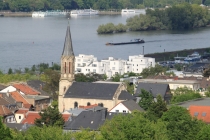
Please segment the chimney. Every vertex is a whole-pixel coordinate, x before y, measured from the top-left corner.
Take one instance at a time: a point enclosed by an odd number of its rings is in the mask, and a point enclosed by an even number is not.
[[[40,84],[40,90],[42,90],[42,84]]]
[[[103,109],[102,112],[102,120],[105,120],[106,118],[107,113],[107,109]]]

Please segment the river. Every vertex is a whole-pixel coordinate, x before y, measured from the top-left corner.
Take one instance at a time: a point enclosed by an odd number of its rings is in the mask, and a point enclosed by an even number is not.
[[[98,35],[96,31],[99,25],[111,22],[115,24],[121,23],[125,24],[128,17],[119,15],[99,15],[101,16],[81,17],[67,19],[63,17],[47,17],[43,18],[21,17],[0,17],[0,69],[5,73],[9,68],[18,69],[23,69],[26,67],[30,67],[34,64],[45,63],[51,64],[52,62],[59,63],[64,43],[67,25],[69,20],[71,29],[71,33],[75,55],[81,54],[94,55],[100,60],[111,56],[116,58],[127,59],[129,55],[135,55],[142,54],[143,46],[144,46],[144,54],[167,51],[171,51],[198,48],[210,47],[210,28],[203,28],[191,30],[179,31],[153,31],[131,32],[114,34],[104,35]],[[106,42],[118,42],[129,41],[136,38],[143,38],[146,43],[142,44],[136,44],[117,46],[106,46]]]

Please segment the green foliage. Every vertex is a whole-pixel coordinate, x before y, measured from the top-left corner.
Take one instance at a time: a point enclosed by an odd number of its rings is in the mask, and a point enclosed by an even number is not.
[[[100,25],[97,30],[98,34],[109,34],[114,32],[115,30],[115,25],[112,23],[106,23],[108,24],[103,25],[105,24]]]
[[[23,82],[28,81],[26,80],[38,79],[38,77],[35,77],[29,74],[0,74],[0,83],[2,83],[6,84],[10,82],[22,81]]]
[[[188,110],[182,107],[176,106],[172,106],[169,110],[162,115],[161,120],[166,122],[167,134],[169,139],[172,140],[185,140],[194,139],[197,133],[204,124],[200,121],[199,121],[192,119],[192,118],[189,113]]]
[[[54,126],[50,126],[46,127],[47,126],[40,127],[32,126],[34,127],[30,127],[26,132],[21,133],[19,132],[17,136],[13,139],[16,140],[68,140],[72,139],[72,133],[68,132],[64,133],[63,132],[62,128]]]
[[[8,73],[8,74],[12,74],[13,72],[11,68],[9,68]]]
[[[115,26],[115,32],[126,32],[127,30],[127,26],[120,23],[119,24]]]
[[[90,129],[82,129],[82,130],[76,133],[71,134],[74,135],[72,137],[77,140],[98,140],[102,139],[102,138],[99,132],[95,131],[91,131]]]
[[[3,123],[2,117],[0,115],[0,139],[3,140],[9,140],[13,138],[11,133],[10,129],[6,127]]]
[[[48,126],[52,126],[63,127],[64,123],[64,120],[61,113],[59,113],[58,106],[57,107],[56,103],[52,104],[55,106],[50,106],[46,109],[39,113],[39,114],[41,117],[40,119],[36,119],[34,123],[35,123],[35,125],[39,127]]]
[[[75,81],[80,82],[93,82],[97,81],[106,80],[107,78],[107,76],[102,74],[95,74],[97,73],[92,74],[92,73],[84,75],[83,73],[77,73],[79,74],[75,74]]]
[[[130,84],[129,82],[125,82],[127,91],[132,94],[134,94],[134,84]]]
[[[165,73],[166,72],[166,68],[163,67],[159,65],[155,65],[155,67],[151,67],[143,69],[143,72],[142,70],[141,74],[143,77],[144,78],[149,77],[147,76],[152,76],[157,75],[161,73]]]
[[[140,101],[139,102],[139,106],[143,108],[144,110],[148,110],[149,109],[151,105],[154,100],[152,94],[149,92],[143,89],[141,89],[141,93],[139,97],[141,97]]]
[[[115,75],[111,77],[111,80],[114,82],[120,82],[120,78],[121,78],[123,77],[119,74],[115,74]]]
[[[177,103],[190,100],[199,98],[203,97],[197,92],[192,90],[187,88],[188,87],[183,87],[185,88],[177,88],[177,89],[173,91],[173,95],[171,99],[171,104]]]
[[[157,98],[157,102],[153,101],[150,106],[147,112],[147,117],[151,120],[156,120],[162,117],[163,113],[167,111],[167,106],[164,100],[162,99],[161,95],[159,95],[155,98]]]
[[[209,77],[210,75],[210,68],[208,68],[204,70],[203,75],[205,77]]]
[[[49,93],[52,93],[55,99],[57,99],[57,96],[56,91],[58,91],[59,87],[60,73],[56,71],[49,69],[48,69],[43,72],[45,73],[41,75],[40,79],[46,83],[43,88],[43,90]]]

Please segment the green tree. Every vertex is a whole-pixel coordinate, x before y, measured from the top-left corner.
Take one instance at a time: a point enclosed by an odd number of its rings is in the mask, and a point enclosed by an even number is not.
[[[147,76],[152,76],[157,75],[163,73],[167,72],[166,71],[166,68],[163,67],[159,65],[155,65],[155,67],[151,67],[143,69],[143,72],[142,70],[141,74],[143,77],[144,78],[149,77]]]
[[[9,140],[13,138],[11,133],[10,129],[3,124],[3,121],[1,115],[0,117],[0,139],[3,140]]]
[[[123,77],[119,74],[115,74],[115,75],[111,77],[111,80],[115,82],[120,82],[120,78],[121,78]]]
[[[210,125],[208,125],[204,124],[202,128],[201,127],[200,132],[199,130],[195,138],[196,139],[202,140],[206,140],[210,139],[210,132],[209,134],[210,130]]]
[[[156,103],[155,101],[152,102],[147,112],[147,115],[150,120],[155,120],[155,121],[160,118],[162,117],[163,113],[167,111],[167,107],[166,102],[162,99],[161,95],[159,95],[156,97],[157,99]]]
[[[13,72],[11,68],[10,69],[9,67],[8,74],[13,74]]]
[[[144,109],[144,110],[148,110],[149,109],[151,105],[154,100],[152,94],[149,92],[143,89],[141,89],[141,94],[138,96],[141,98],[138,104],[140,104],[138,105]]]
[[[58,107],[56,103],[54,103],[53,106],[50,106],[46,109],[39,113],[39,114],[41,117],[40,119],[36,119],[34,123],[35,123],[35,125],[39,127],[48,126],[54,126],[63,127],[64,123],[64,120],[61,113],[59,113]]]
[[[210,75],[210,68],[208,68],[204,70],[203,75],[205,77],[209,77]]]
[[[115,32],[120,32],[118,33],[122,32],[126,32],[127,30],[127,26],[120,23],[119,24],[115,26]]]

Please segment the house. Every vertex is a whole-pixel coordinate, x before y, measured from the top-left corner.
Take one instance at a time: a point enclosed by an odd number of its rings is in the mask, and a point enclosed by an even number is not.
[[[134,97],[127,92],[124,83],[118,82],[92,82],[94,83],[86,82],[76,82],[74,81],[75,65],[75,58],[73,50],[71,37],[70,30],[70,26],[67,27],[67,28],[65,40],[62,54],[61,59],[61,75],[59,85],[59,95],[58,99],[59,103],[59,111],[62,112],[67,109],[76,108],[80,106],[85,106],[93,104],[97,104],[106,108],[110,109],[120,102],[126,100],[130,99]]]
[[[2,116],[4,124],[5,123],[16,123],[15,117],[13,113],[6,107],[4,105],[0,105],[0,116]]]
[[[91,130],[95,130],[97,131],[101,125],[103,125],[105,121],[110,119],[113,118],[114,115],[116,115],[116,113],[109,113],[108,114],[107,109],[103,109],[105,110],[97,111],[85,111],[81,112],[78,116],[72,119],[68,119],[70,120],[66,123],[65,124],[63,129],[65,130],[63,131],[77,131],[81,129],[82,128],[86,129],[89,128]]]
[[[175,104],[175,105],[183,107],[189,109],[190,106],[210,106],[210,98],[198,98],[200,99],[196,99],[192,100],[179,103]]]
[[[13,113],[18,110],[19,107],[17,102],[11,97],[9,93],[0,93],[0,105],[4,105],[6,107]]]
[[[200,120],[203,120],[204,122],[209,124],[210,122],[210,106],[195,106],[193,105],[189,107],[189,111],[191,116],[196,118]]]
[[[13,129],[19,131],[25,131],[32,126],[33,126],[35,125],[24,123],[26,124],[14,123],[5,123],[7,127],[10,127],[8,128]]]
[[[198,90],[200,87],[200,82],[196,80],[184,80],[178,79],[178,77],[173,78],[175,79],[139,79],[138,82],[141,83],[155,83],[164,84],[168,84],[170,88],[170,90],[176,90],[177,88],[181,88],[186,87],[193,90]]]
[[[156,95],[161,95],[161,96],[164,100],[164,102],[165,100],[168,104],[171,97],[170,90],[170,88],[168,84],[158,83],[147,83],[139,82],[137,86],[137,88],[135,92],[135,95],[133,96],[139,97],[141,93],[141,89],[143,89],[151,93],[155,99],[158,96]]]
[[[119,103],[108,112],[126,113],[130,113],[135,110],[140,111],[144,111],[144,109],[143,109],[133,100],[126,100],[128,101],[123,101]]]
[[[25,118],[19,123],[26,124],[24,123],[30,124],[34,124],[35,119],[39,119],[40,117],[39,112],[32,111],[29,111],[25,114]]]
[[[39,92],[41,96],[51,96],[51,95],[43,90],[43,88],[45,85],[45,83],[39,80],[29,80],[31,81],[27,81],[27,85]]]
[[[19,110],[15,112],[15,118],[17,123],[21,123],[24,118],[25,118],[27,113],[29,110],[28,108],[19,108]]]
[[[6,86],[5,85],[1,85],[0,83],[0,91],[6,88]]]
[[[40,111],[49,108],[47,107],[51,104],[52,100],[51,97],[47,96],[43,96],[39,95],[40,96],[34,95],[26,95],[24,96],[27,101],[34,106],[34,110],[36,111]]]

